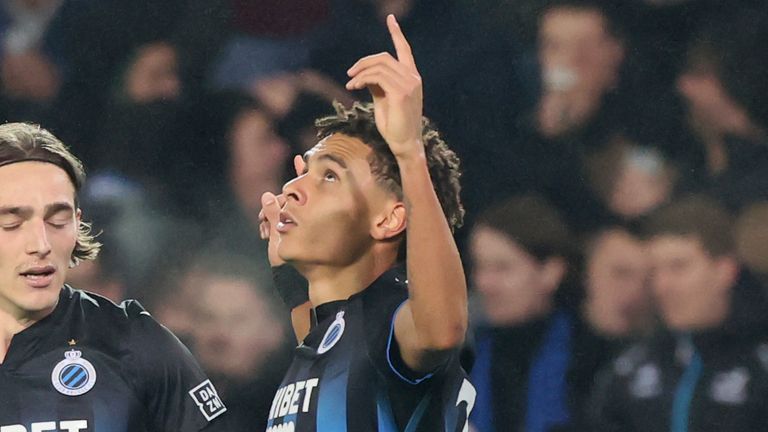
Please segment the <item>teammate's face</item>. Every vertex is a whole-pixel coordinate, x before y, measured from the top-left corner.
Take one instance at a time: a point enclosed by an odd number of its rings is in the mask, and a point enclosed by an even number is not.
[[[310,265],[349,266],[370,251],[375,241],[371,233],[375,219],[396,198],[377,183],[368,162],[372,149],[358,139],[341,134],[334,134],[320,142],[306,154],[306,171],[285,185],[283,191],[287,200],[281,215],[279,254],[285,260]]]
[[[472,233],[470,243],[473,265],[472,277],[474,285],[481,297],[483,309],[490,323],[496,326],[506,326],[522,323],[546,313],[550,298],[555,288],[550,282],[545,265],[529,254],[516,243],[500,232],[490,228],[479,226]]]
[[[647,282],[649,274],[649,261],[644,244],[639,240],[620,230],[605,232],[597,241],[586,265],[587,278],[585,285],[587,297],[585,304],[586,315],[591,325],[601,333],[611,336],[625,336],[642,329],[651,322],[653,313],[651,295]]]
[[[52,164],[41,162],[20,162],[0,168],[0,313],[8,314],[18,320],[39,319],[50,313],[57,303],[59,292],[64,282],[77,237],[79,215],[74,202],[75,192],[74,187],[64,170]]]
[[[713,257],[706,251],[697,237],[692,236],[662,235],[651,240],[649,246],[652,265],[652,286],[664,321],[671,328],[677,330],[692,330],[712,327],[718,325],[725,317],[728,307],[729,290],[735,281],[735,262],[729,257]]]

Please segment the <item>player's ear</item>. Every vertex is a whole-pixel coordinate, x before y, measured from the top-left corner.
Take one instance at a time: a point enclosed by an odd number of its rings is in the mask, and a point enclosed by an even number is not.
[[[395,201],[390,205],[385,206],[384,210],[376,216],[371,232],[372,237],[377,240],[383,240],[390,239],[398,235],[404,231],[406,227],[406,211],[405,204],[399,201]]]

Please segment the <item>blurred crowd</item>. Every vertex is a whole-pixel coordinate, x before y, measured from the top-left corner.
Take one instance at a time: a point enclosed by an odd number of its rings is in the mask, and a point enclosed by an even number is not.
[[[467,224],[457,235],[470,279],[472,328],[464,358],[478,392],[471,422],[476,431],[762,431],[768,423],[768,61],[768,6],[758,0],[167,0],[7,0],[0,3],[0,119],[36,122],[56,133],[84,161],[90,178],[78,201],[105,245],[99,259],[73,270],[70,283],[118,301],[135,297],[189,346],[217,384],[235,422],[250,426],[263,424],[293,344],[286,310],[273,296],[265,247],[257,232],[261,192],[278,190],[293,175],[290,158],[315,144],[314,119],[333,112],[332,101],[348,104],[368,94],[344,91],[346,71],[360,56],[392,50],[383,20],[394,12],[410,41],[424,81],[425,111],[462,159]]]

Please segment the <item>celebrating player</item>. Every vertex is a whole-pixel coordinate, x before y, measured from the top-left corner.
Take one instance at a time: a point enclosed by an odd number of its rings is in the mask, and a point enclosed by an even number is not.
[[[318,120],[320,142],[303,156],[294,159],[298,177],[287,183],[280,194],[264,193],[262,237],[269,239],[270,262],[276,270],[278,289],[291,307],[300,346],[273,403],[267,431],[434,431],[467,431],[466,418],[474,403],[475,392],[458,363],[457,350],[463,342],[467,324],[467,304],[465,276],[451,230],[462,223],[463,211],[459,198],[458,159],[422,115],[422,83],[409,45],[393,15],[386,21],[396,50],[396,58],[385,52],[363,58],[349,69],[348,90],[368,88],[374,104],[355,104],[350,110],[337,105],[337,115]],[[308,297],[285,281],[288,264],[309,281]],[[309,304],[314,310],[310,329],[303,326]]]

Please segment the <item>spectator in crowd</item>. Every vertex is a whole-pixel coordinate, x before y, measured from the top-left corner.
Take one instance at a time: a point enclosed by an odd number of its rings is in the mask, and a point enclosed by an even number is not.
[[[564,283],[568,267],[570,240],[567,228],[555,210],[539,196],[512,197],[498,203],[479,216],[470,234],[470,248],[473,266],[472,281],[479,298],[485,322],[476,329],[476,358],[472,373],[472,381],[477,389],[477,398],[470,421],[481,432],[504,431],[549,431],[569,425],[571,418],[567,377],[572,358],[573,334],[573,314],[557,305],[556,295]]]
[[[230,429],[238,431],[265,428],[274,393],[280,383],[280,378],[288,365],[291,345],[287,316],[274,296],[269,269],[260,267],[249,259],[236,255],[203,253],[194,259],[182,278],[190,283],[189,292],[191,296],[190,311],[194,324],[192,331],[195,354],[203,368],[217,385],[219,394],[228,408]]]
[[[226,92],[216,95],[210,105],[216,108],[213,113],[217,116],[209,125],[214,125],[210,131],[212,144],[209,149],[199,156],[196,165],[202,174],[194,188],[207,202],[203,222],[209,232],[206,240],[211,248],[228,250],[254,258],[260,262],[264,259],[265,245],[260,241],[258,228],[261,203],[259,194],[253,191],[268,190],[278,190],[288,177],[288,161],[291,149],[285,139],[277,133],[272,115],[256,100],[246,94]]]
[[[661,317],[669,332],[631,347],[607,370],[595,398],[594,431],[656,431],[660,430],[737,431],[760,429],[767,421],[765,404],[768,399],[768,359],[766,355],[766,293],[736,259],[731,216],[716,203],[707,198],[691,196],[657,211],[647,220],[648,247],[652,269],[652,287]]]
[[[494,147],[484,154],[477,170],[467,170],[467,194],[472,197],[469,208],[481,208],[496,194],[514,194],[532,191],[545,195],[558,209],[571,226],[580,228],[601,220],[600,204],[583,179],[579,162],[586,151],[606,142],[614,124],[621,123],[623,105],[619,90],[627,48],[622,17],[616,9],[599,0],[558,0],[543,7],[539,20],[538,47],[541,87],[537,103],[532,112],[522,116],[516,132],[494,143]],[[487,172],[504,172],[510,174],[489,178]]]
[[[581,165],[585,182],[593,195],[597,198],[599,206],[609,220],[631,221],[651,211],[671,199],[677,188],[679,173],[675,163],[662,152],[663,145],[656,144],[652,137],[633,137],[627,130],[615,132],[601,148],[584,154],[581,159],[571,162]],[[650,142],[639,142],[644,138]]]
[[[643,242],[636,230],[628,226],[608,225],[594,233],[585,246],[585,260],[584,279],[585,297],[582,309],[583,315],[594,332],[608,339],[621,339],[650,333],[654,324],[654,310],[649,287],[647,283],[650,269],[648,256]]]
[[[749,269],[757,275],[763,281],[763,285],[768,289],[768,225],[764,222],[768,221],[768,201],[764,200],[760,200],[747,205],[739,214],[737,219],[735,228],[736,236],[736,245],[739,257]]]
[[[614,359],[628,344],[650,335],[655,327],[655,314],[648,280],[650,267],[646,248],[636,229],[630,225],[611,224],[605,226],[590,234],[585,243],[582,282],[584,290],[580,318],[576,323],[574,344],[578,353],[578,360],[572,369],[569,379],[573,395],[574,417],[574,431],[584,431],[588,422],[587,401],[594,388],[596,374]]]
[[[229,19],[225,38],[221,49],[212,65],[209,79],[211,88],[218,90],[230,90],[249,91],[255,83],[268,77],[274,77],[286,73],[291,74],[307,66],[309,62],[312,35],[328,18],[330,11],[330,0],[318,0],[310,2],[299,0],[217,0],[223,7]]]
[[[129,285],[115,254],[115,246],[103,248],[98,258],[94,260],[85,262],[70,270],[67,275],[67,283],[79,287],[83,290],[101,295],[118,304],[130,297],[128,294]],[[103,235],[99,238],[104,241]]]
[[[731,209],[736,210],[756,199],[768,199],[768,151],[766,131],[768,124],[768,104],[762,96],[768,89],[765,78],[768,73],[768,60],[755,52],[768,41],[768,10],[763,6],[761,10],[739,8],[726,14],[722,14],[703,23],[687,54],[687,64],[677,80],[677,86],[688,107],[688,123],[703,147],[705,158],[704,168],[692,188],[710,195],[721,201]]]
[[[67,1],[57,0],[10,0],[0,3],[0,81],[4,103],[9,105],[11,115],[32,116],[38,120],[44,108],[48,107],[56,98],[61,87],[65,66],[65,62],[56,39],[63,29],[57,27],[55,23]]]
[[[290,140],[295,151],[302,152],[309,150],[316,142],[314,120],[329,114],[332,110],[332,105],[334,101],[349,105],[354,101],[351,94],[328,77],[317,71],[309,69],[304,69],[296,72],[287,72],[266,77],[255,81],[250,91],[279,124],[280,133]]]
[[[94,172],[110,171],[135,181],[162,198],[172,198],[177,175],[181,175],[181,168],[187,162],[184,158],[195,146],[196,141],[186,131],[191,119],[182,100],[182,90],[175,49],[165,41],[154,41],[137,47],[115,78],[115,88],[103,113],[101,123],[96,134],[95,144],[88,153]]]

